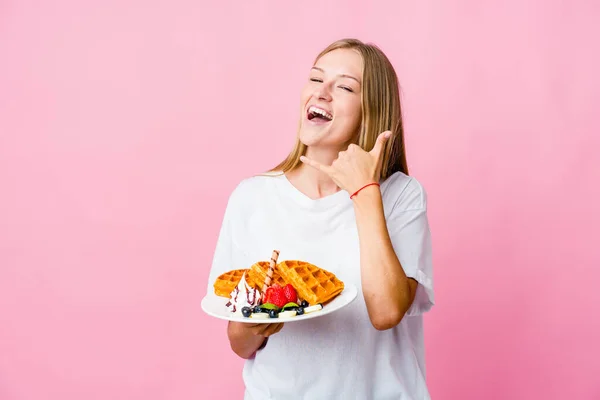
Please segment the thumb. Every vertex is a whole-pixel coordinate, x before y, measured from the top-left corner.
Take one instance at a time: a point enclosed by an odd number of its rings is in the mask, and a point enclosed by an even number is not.
[[[390,130],[383,132],[379,135],[375,144],[373,148],[370,152],[370,154],[371,154],[377,158],[379,158],[383,150],[385,144],[392,134]]]

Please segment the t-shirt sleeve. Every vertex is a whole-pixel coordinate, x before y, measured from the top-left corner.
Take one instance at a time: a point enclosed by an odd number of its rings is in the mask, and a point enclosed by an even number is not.
[[[428,221],[426,192],[418,182],[412,179],[398,198],[387,220],[388,229],[394,250],[407,276],[414,279],[419,283],[414,300],[406,315],[411,316],[422,314],[430,310],[434,303],[432,252],[431,234]]]
[[[233,257],[232,228],[233,216],[235,212],[235,191],[229,197],[222,221],[212,259],[212,262],[208,278],[207,287],[207,294],[214,291],[213,285],[217,277],[223,273],[233,269]]]

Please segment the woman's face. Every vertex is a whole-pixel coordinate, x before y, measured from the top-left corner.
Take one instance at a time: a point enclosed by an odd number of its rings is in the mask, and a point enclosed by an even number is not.
[[[361,122],[361,92],[363,61],[359,53],[350,49],[337,49],[326,54],[319,59],[311,70],[308,81],[303,90],[301,96],[302,111],[299,138],[307,147],[331,148],[336,151],[343,150],[357,133]]]

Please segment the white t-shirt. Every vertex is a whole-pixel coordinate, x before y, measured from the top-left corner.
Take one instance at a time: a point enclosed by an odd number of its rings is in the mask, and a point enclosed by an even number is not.
[[[284,175],[257,176],[243,180],[230,195],[215,253],[208,284],[209,292],[218,275],[231,269],[248,268],[255,262],[269,259],[274,249],[280,250],[279,261],[287,259],[307,261],[334,273],[343,281],[354,284],[360,291],[355,301],[341,310],[318,318],[285,324],[280,332],[270,337],[266,346],[257,352],[255,358],[246,361],[243,371],[246,400],[290,400],[297,399],[320,400],[348,399],[375,400],[418,400],[431,399],[425,381],[425,371],[422,316],[434,303],[431,244],[425,191],[416,179],[401,173],[395,173],[381,184],[385,215],[393,246],[406,274],[419,282],[416,298],[412,306],[399,325],[386,331],[378,331],[370,323],[361,289],[359,244],[353,204],[347,192],[341,191],[317,200],[311,199],[294,187]]]

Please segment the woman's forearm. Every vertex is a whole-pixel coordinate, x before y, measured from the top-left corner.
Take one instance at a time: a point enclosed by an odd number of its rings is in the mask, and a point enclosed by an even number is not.
[[[360,245],[360,256],[362,288],[368,312],[371,322],[376,329],[384,330],[396,326],[401,320],[413,301],[416,288],[416,281],[407,278],[393,248],[389,235],[385,219],[381,194],[379,187],[373,186],[363,190],[353,199]]]
[[[228,336],[232,350],[240,357],[246,359],[250,358],[261,346],[267,338],[263,336],[255,334],[252,330],[248,328],[248,324],[237,322],[229,322],[228,327]]]

